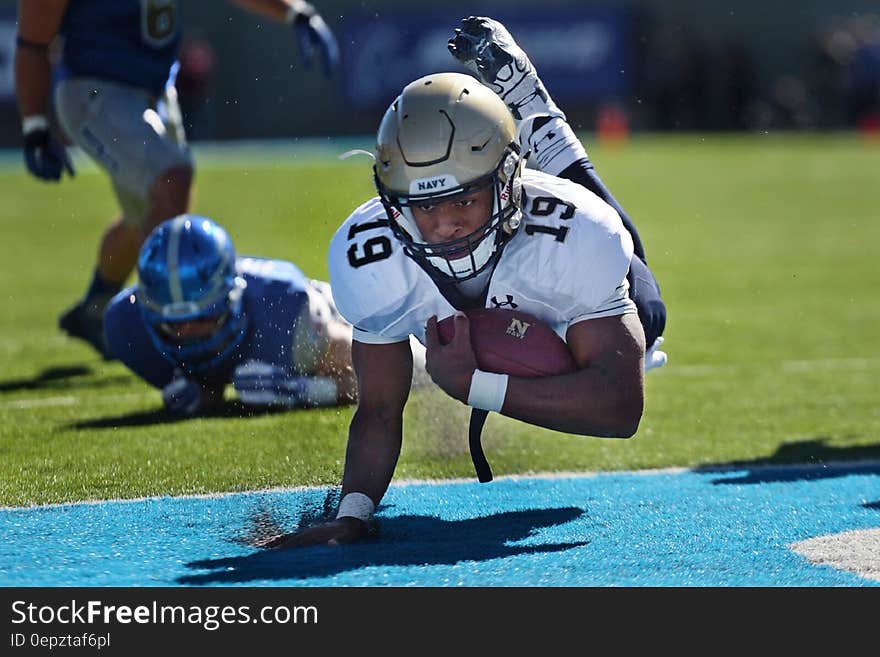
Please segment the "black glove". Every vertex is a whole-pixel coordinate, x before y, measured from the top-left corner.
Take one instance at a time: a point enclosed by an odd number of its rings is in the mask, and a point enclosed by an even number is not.
[[[72,178],[75,174],[72,165],[64,145],[54,138],[47,128],[36,128],[24,135],[24,157],[27,168],[36,177],[50,181],[59,181],[65,169]]]
[[[319,50],[322,58],[324,74],[328,78],[332,76],[338,64],[339,56],[339,48],[335,37],[325,21],[311,4],[302,0],[297,0],[293,5],[288,19],[294,29],[303,63],[307,68],[311,66],[315,57],[315,48]]]
[[[185,378],[178,370],[173,380],[162,389],[162,397],[165,408],[170,413],[178,415],[193,416],[203,408],[203,390],[200,384],[193,380]]]

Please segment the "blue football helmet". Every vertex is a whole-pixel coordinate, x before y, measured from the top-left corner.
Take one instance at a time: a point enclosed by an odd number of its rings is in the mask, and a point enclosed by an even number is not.
[[[247,283],[237,275],[235,249],[227,232],[215,222],[203,216],[184,214],[163,222],[148,236],[141,249],[138,262],[138,296],[143,316],[153,343],[167,361],[192,375],[212,368],[228,357],[246,337],[247,319],[242,308],[242,295]],[[173,325],[192,320],[214,320],[217,328],[209,335],[192,339],[183,339],[177,336]]]

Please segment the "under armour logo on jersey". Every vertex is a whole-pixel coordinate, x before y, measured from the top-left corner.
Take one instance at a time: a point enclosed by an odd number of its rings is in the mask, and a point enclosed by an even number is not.
[[[509,306],[513,309],[517,309],[518,304],[514,303],[512,295],[507,294],[506,297],[506,301],[498,301],[497,297],[493,296],[491,300],[495,308],[500,308],[505,306]]]
[[[506,331],[506,334],[519,339],[523,339],[530,325],[530,323],[512,317],[511,322]]]

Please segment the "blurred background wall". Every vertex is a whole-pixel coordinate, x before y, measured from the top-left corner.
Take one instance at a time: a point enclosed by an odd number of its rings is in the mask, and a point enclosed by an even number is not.
[[[663,130],[880,129],[880,8],[876,0],[742,0],[726,3],[697,0],[629,0],[625,2],[566,0],[464,2],[445,0],[442,9],[415,9],[412,2],[385,0],[316,0],[317,6],[340,40],[343,65],[337,76],[327,81],[318,70],[303,69],[291,29],[259,18],[221,0],[179,0],[185,29],[178,87],[191,140],[294,138],[301,136],[361,135],[373,132],[384,109],[403,84],[421,75],[442,70],[460,70],[446,50],[445,43],[462,16],[490,15],[503,21],[536,63],[545,84],[579,130]],[[16,1],[0,0],[0,147],[18,147],[20,138],[12,81]]]

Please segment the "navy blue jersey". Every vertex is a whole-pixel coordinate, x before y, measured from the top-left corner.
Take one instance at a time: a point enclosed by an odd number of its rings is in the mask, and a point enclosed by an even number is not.
[[[177,0],[70,0],[60,30],[64,43],[62,64],[66,75],[101,78],[144,88],[158,96],[163,89],[176,56],[180,38],[180,14]]]
[[[293,373],[294,365],[293,341],[296,320],[307,307],[309,279],[293,264],[287,261],[242,257],[236,261],[238,273],[247,283],[243,296],[243,311],[248,320],[246,336],[240,345],[222,361],[199,373],[198,379],[206,383],[230,383],[235,367],[249,360],[259,360],[282,368]],[[136,374],[155,387],[162,388],[172,380],[175,364],[157,349],[148,332],[138,299],[137,286],[132,286],[122,291],[113,298],[105,311],[104,324],[108,350]],[[308,339],[308,333],[304,332],[298,339]]]

